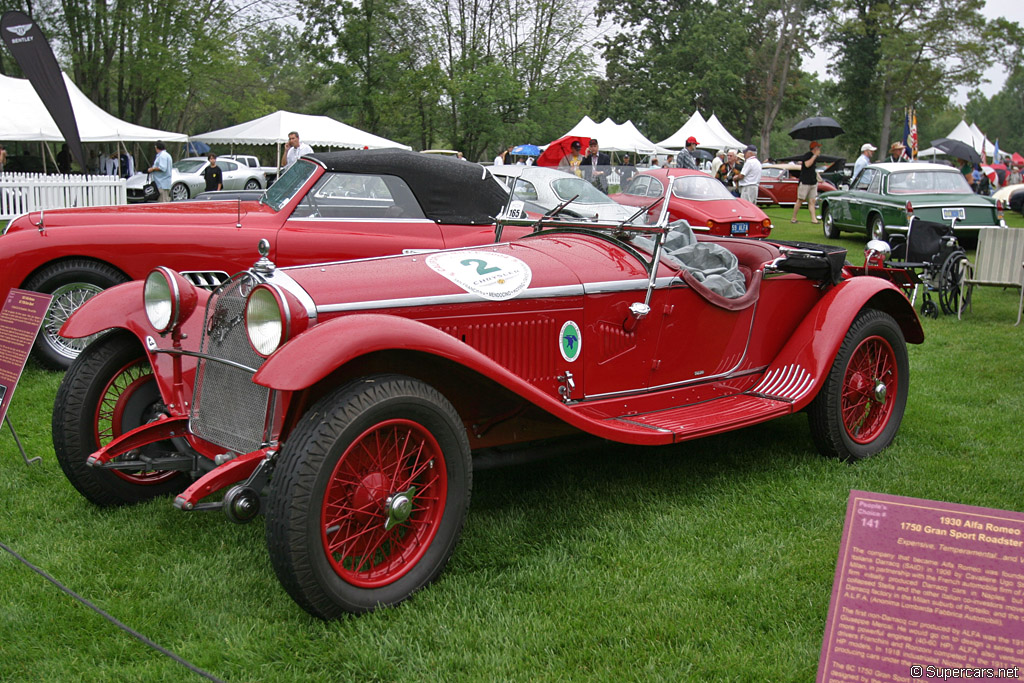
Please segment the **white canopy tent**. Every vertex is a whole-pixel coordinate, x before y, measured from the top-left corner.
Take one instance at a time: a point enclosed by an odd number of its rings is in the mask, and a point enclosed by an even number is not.
[[[599,141],[601,152],[626,152],[650,155],[662,153],[671,153],[672,150],[661,148],[644,136],[631,121],[621,124],[617,124],[609,118],[598,124],[585,114],[582,119],[569,131],[565,135],[595,138]]]
[[[945,137],[963,142],[976,150],[979,154],[992,155],[995,146],[974,123],[969,125],[962,119],[949,134]],[[945,155],[943,151],[934,147],[919,151],[918,157]]]
[[[712,130],[699,111],[695,111],[693,115],[671,136],[659,142],[660,146],[678,150],[685,146],[688,137],[694,137],[697,141],[699,147],[719,150],[732,146],[731,142],[722,138]]]
[[[730,134],[714,113],[707,121],[707,124],[710,129],[714,133],[722,140],[728,143],[729,147],[740,150],[744,148],[746,145]]]
[[[21,141],[59,142],[64,140],[63,136],[29,81],[0,75],[0,140]],[[67,75],[63,74],[81,138],[82,143],[101,142],[150,141],[181,142],[187,141],[187,135],[144,127],[121,120],[108,113],[88,99]]]
[[[357,149],[397,148],[407,150],[411,147],[368,133],[326,116],[306,115],[281,110],[271,114],[233,126],[193,136],[190,140],[210,143],[233,144],[282,144],[286,142],[291,131],[298,132],[301,141],[309,145]]]

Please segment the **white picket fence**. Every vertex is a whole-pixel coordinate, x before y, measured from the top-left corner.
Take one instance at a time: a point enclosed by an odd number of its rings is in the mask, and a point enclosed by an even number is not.
[[[126,183],[125,179],[112,176],[50,175],[31,173],[15,173],[5,172],[0,174],[0,220],[8,220],[27,212],[48,209],[93,206],[123,205],[127,203]]]

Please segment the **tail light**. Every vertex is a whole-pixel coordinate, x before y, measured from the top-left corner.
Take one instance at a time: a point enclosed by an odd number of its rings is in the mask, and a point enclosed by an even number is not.
[[[909,220],[909,217],[913,215],[914,211],[912,204],[910,200],[909,199],[906,203],[905,208],[906,213]]]
[[[766,218],[761,221],[762,227],[763,227],[767,228],[771,226],[771,220],[768,218]]]
[[[714,221],[710,220],[709,219],[706,223],[706,224],[708,228],[713,230],[715,226],[715,225]]]
[[[1000,221],[1004,220],[1004,208],[1002,200],[997,200],[995,205],[996,209],[996,218]]]

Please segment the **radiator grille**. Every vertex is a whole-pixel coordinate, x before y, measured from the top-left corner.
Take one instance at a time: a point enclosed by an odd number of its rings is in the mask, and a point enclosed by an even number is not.
[[[202,357],[198,366],[190,416],[190,428],[193,433],[213,443],[239,453],[246,453],[257,449],[263,444],[270,390],[252,382],[253,372]],[[231,361],[257,370],[264,361],[251,347],[246,334],[244,320],[246,296],[259,281],[254,274],[244,273],[234,277],[214,292],[206,306],[201,351],[211,357]]]

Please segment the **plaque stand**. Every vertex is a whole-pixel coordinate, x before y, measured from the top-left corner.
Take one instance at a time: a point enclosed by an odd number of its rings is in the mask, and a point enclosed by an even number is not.
[[[27,455],[13,426],[6,414],[4,417],[4,422],[10,430],[17,446],[26,465],[30,466],[42,460],[41,455],[30,459]]]

